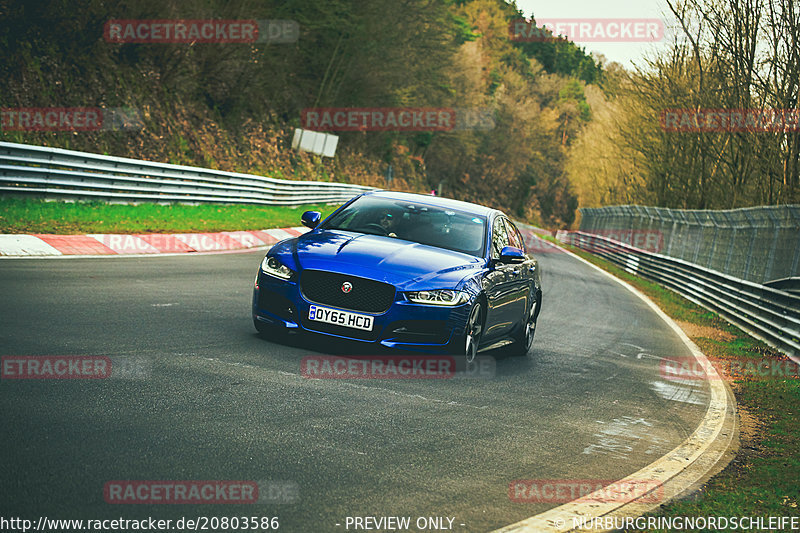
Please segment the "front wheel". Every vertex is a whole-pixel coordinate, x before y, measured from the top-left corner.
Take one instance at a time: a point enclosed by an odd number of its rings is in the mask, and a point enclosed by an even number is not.
[[[255,318],[253,318],[253,324],[259,335],[263,337],[267,337],[270,329],[268,325],[262,322]]]
[[[285,335],[283,331],[278,327],[266,323],[261,321],[254,317],[253,320],[254,326],[257,331],[259,336],[265,339],[272,340],[281,340]]]
[[[471,311],[465,328],[464,345],[464,354],[467,363],[472,363],[475,359],[477,355],[483,331],[483,310],[481,302],[476,302]]]
[[[534,298],[529,309],[524,318],[524,325],[515,337],[514,342],[511,348],[513,355],[522,357],[527,356],[532,345],[536,328],[536,324],[540,302],[538,298]]]

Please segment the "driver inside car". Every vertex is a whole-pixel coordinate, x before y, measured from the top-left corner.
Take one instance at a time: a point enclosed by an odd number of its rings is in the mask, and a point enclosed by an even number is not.
[[[383,227],[386,232],[386,235],[390,237],[397,238],[397,234],[395,233],[396,225],[396,221],[394,216],[390,213],[386,213],[380,218],[379,224]]]

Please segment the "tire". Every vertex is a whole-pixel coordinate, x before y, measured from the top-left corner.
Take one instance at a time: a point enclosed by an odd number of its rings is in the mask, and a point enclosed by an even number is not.
[[[258,336],[269,341],[281,343],[286,342],[289,335],[283,327],[267,324],[255,318],[253,320],[253,324],[258,332]]]
[[[534,297],[533,301],[524,318],[525,322],[523,327],[519,333],[515,335],[513,344],[510,348],[512,355],[520,357],[527,356],[531,348],[535,334],[541,300],[537,297]]]
[[[253,324],[256,328],[256,331],[258,331],[258,335],[265,338],[269,337],[272,332],[272,328],[269,327],[269,325],[265,324],[256,318],[253,318]]]
[[[471,309],[465,328],[462,347],[460,352],[465,358],[467,364],[471,363],[475,360],[483,333],[483,329],[484,325],[483,320],[483,305],[479,299]]]

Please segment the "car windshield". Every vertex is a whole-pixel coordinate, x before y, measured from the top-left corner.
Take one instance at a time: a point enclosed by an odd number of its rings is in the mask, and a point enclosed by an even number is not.
[[[486,217],[416,202],[370,196],[365,196],[356,200],[327,219],[320,227],[324,229],[336,229],[395,238],[482,257],[485,249]]]

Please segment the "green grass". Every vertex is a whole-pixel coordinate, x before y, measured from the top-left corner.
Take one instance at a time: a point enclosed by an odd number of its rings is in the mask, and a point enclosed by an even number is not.
[[[164,233],[228,231],[276,228],[300,225],[300,214],[306,210],[322,211],[324,217],[337,207],[323,204],[299,206],[270,206],[207,204],[193,205],[178,204],[162,205],[147,203],[136,205],[110,204],[99,202],[69,202],[7,197],[0,197],[0,233],[7,234],[46,233],[59,234],[112,233]]]
[[[684,516],[742,516],[763,517],[796,516],[800,515],[800,404],[800,381],[796,378],[748,377],[729,381],[740,409],[755,421],[742,425],[742,445],[735,459],[722,471],[710,480],[698,493],[687,499],[668,503],[650,515],[671,517]],[[674,319],[722,331],[728,339],[723,341],[697,335],[692,337],[704,353],[712,359],[787,359],[783,355],[723,320],[717,315],[654,283],[632,275],[609,262],[573,247],[567,247],[572,251],[629,283],[644,293]]]

